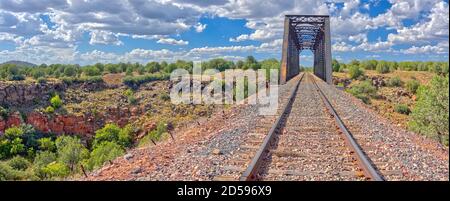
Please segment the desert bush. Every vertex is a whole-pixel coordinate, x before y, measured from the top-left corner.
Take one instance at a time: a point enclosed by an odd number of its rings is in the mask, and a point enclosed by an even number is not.
[[[41,138],[37,140],[39,144],[39,148],[40,150],[49,151],[54,151],[56,149],[55,142],[49,137],[45,137],[47,138]]]
[[[70,77],[75,76],[77,72],[77,69],[76,68],[71,66],[68,66],[64,68],[64,75]]]
[[[46,178],[50,178],[54,177],[61,178],[66,176],[70,174],[70,171],[66,164],[59,162],[57,162],[55,161],[50,163],[41,169]]]
[[[151,139],[155,141],[159,141],[165,132],[166,134],[167,132],[167,125],[164,121],[160,121],[162,122],[159,122],[156,129],[149,132],[149,135]]]
[[[37,79],[37,81],[39,84],[43,84],[47,83],[47,79],[43,77],[41,77]]]
[[[123,83],[128,86],[132,88],[136,88],[145,83],[152,82],[152,81],[165,80],[170,79],[169,74],[149,74],[151,75],[132,76],[127,76],[124,78],[123,79]]]
[[[70,136],[64,136],[64,135],[57,138],[56,141],[57,152],[58,158],[58,162],[61,162],[69,167],[71,171],[75,171],[74,170],[77,164],[79,164],[82,160],[87,158],[89,153],[87,149],[82,145],[80,140],[76,137]]]
[[[364,103],[369,104],[370,102],[370,98],[375,96],[377,91],[375,87],[368,81],[364,81],[360,83],[353,86],[349,89],[347,91],[356,97],[362,100]]]
[[[406,114],[407,116],[410,112],[410,110],[408,106],[404,104],[396,104],[394,107],[394,111],[401,114]]]
[[[89,67],[84,67],[83,70],[84,75],[89,76],[100,76],[101,74],[100,70],[98,68],[91,66],[87,66]]]
[[[87,163],[87,168],[90,170],[100,167],[107,161],[115,159],[115,158],[124,154],[124,150],[122,146],[114,142],[109,142],[105,141],[107,142],[103,142],[95,147],[90,154],[90,157]]]
[[[34,79],[38,80],[37,79],[45,77],[46,74],[45,73],[42,69],[34,69],[31,71],[31,75]]]
[[[401,79],[397,76],[390,78],[387,83],[388,86],[393,87],[399,87],[403,84],[402,83]]]
[[[12,127],[11,127],[5,130],[5,132],[4,136],[8,139],[12,140],[16,138],[20,138],[22,137],[24,133],[23,129],[19,127],[14,126]]]
[[[16,170],[25,170],[32,165],[31,164],[27,159],[26,159],[20,156],[16,156],[7,161],[7,164],[11,167]]]
[[[390,71],[390,69],[388,63],[385,61],[379,61],[376,67],[376,71],[379,73],[383,74],[391,72]]]
[[[50,106],[46,107],[47,108],[43,111],[48,114],[53,114],[55,111],[55,109],[51,106]]]
[[[20,81],[25,80],[25,76],[23,75],[12,75],[8,77],[8,80],[13,81]]]
[[[159,97],[161,100],[166,101],[170,100],[170,95],[167,93],[161,93],[159,96]]]
[[[408,123],[409,128],[413,131],[427,136],[437,140],[443,144],[448,146],[449,138],[449,78],[448,75],[446,77],[436,76],[431,80],[429,86],[420,85],[417,91],[417,101],[410,115],[411,119]]]
[[[60,108],[61,107],[63,103],[60,97],[58,96],[60,95],[57,95],[53,96],[50,100],[51,106],[56,109]]]
[[[8,118],[9,114],[9,110],[7,108],[0,106],[0,118],[1,116],[4,120]]]
[[[131,136],[133,132],[131,125],[128,125],[123,128],[121,128],[115,124],[107,124],[101,129],[97,130],[95,135],[93,144],[94,148],[104,142],[114,142],[124,147],[129,147],[131,144]]]
[[[420,85],[420,82],[416,80],[412,79],[414,80],[410,80],[406,82],[406,88],[409,92],[413,93],[417,93],[416,92]]]
[[[127,125],[123,127],[120,131],[118,135],[118,139],[117,143],[122,146],[125,147],[131,147],[132,143],[132,137],[134,133],[134,130],[132,125],[131,124],[127,124]]]
[[[66,77],[62,78],[62,81],[67,84],[69,85],[73,84],[88,83],[100,83],[104,82],[102,76],[86,76],[84,77]]]
[[[36,175],[37,176],[42,179],[46,178],[47,174],[43,171],[43,167],[44,168],[49,164],[56,161],[57,157],[55,153],[48,151],[38,151],[36,155],[33,162],[33,168]]]
[[[25,170],[31,166],[31,164],[28,160],[21,156],[14,156],[14,157],[8,160],[8,165],[11,167],[16,170]]]
[[[351,79],[357,79],[359,77],[364,75],[364,71],[362,69],[355,65],[351,66],[350,65],[348,72],[350,76]]]
[[[24,173],[21,171],[15,170],[7,164],[3,162],[0,162],[0,181],[17,180],[22,180],[24,177]]]

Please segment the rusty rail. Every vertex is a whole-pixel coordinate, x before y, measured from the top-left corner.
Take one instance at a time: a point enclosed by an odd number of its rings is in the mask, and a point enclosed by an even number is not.
[[[288,113],[289,108],[290,108],[294,101],[294,99],[300,83],[305,75],[304,73],[303,73],[297,84],[293,88],[289,97],[288,102],[283,108],[281,114],[280,114],[271,128],[268,134],[264,139],[263,143],[262,144],[256,153],[251,162],[239,179],[241,181],[243,181],[254,180],[261,164],[263,158],[269,149],[270,143],[274,138],[280,127],[284,119]]]
[[[328,110],[334,117],[340,129],[344,134],[347,144],[349,144],[351,149],[356,153],[356,157],[360,167],[361,167],[364,173],[364,175],[372,180],[377,181],[384,181],[383,177],[378,173],[372,164],[369,159],[364,153],[361,148],[356,141],[351,133],[345,125],[333,107],[328,99],[320,88],[317,84],[315,80],[315,78],[313,78],[313,83],[316,87],[323,101],[328,109]]]

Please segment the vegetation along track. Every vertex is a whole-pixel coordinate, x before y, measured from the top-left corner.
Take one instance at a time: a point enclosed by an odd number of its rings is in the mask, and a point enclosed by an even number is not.
[[[345,126],[324,94],[316,84],[314,75],[305,72],[293,88],[287,102],[275,120],[256,152],[239,179],[244,180],[383,180]]]

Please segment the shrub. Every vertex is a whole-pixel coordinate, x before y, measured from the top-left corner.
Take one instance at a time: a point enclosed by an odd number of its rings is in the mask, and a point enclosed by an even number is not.
[[[420,85],[419,81],[415,80],[410,80],[406,82],[406,89],[410,92],[415,94]]]
[[[8,118],[9,114],[9,110],[8,109],[1,106],[0,107],[0,118],[1,116],[4,120]]]
[[[124,147],[130,147],[132,144],[132,136],[134,132],[132,125],[129,124],[127,125],[121,129],[118,135],[118,144]]]
[[[167,93],[163,93],[159,95],[159,98],[164,101],[166,101],[170,100],[170,95]]]
[[[15,138],[15,139],[11,141],[11,146],[10,153],[11,155],[22,154],[25,150],[25,145],[21,142],[24,141],[20,138]]]
[[[39,84],[43,84],[47,83],[47,80],[45,78],[41,77],[37,79],[37,81]]]
[[[387,86],[395,87],[399,87],[403,84],[402,83],[401,79],[397,76],[393,77],[389,79],[387,84],[389,85]]]
[[[56,147],[55,144],[52,139],[48,137],[49,138],[40,138],[38,141],[39,145],[39,149],[42,150],[47,151],[51,151],[55,150]]]
[[[52,97],[50,101],[52,106],[52,107],[56,109],[61,107],[63,103],[60,97],[58,96],[60,95],[56,95]]]
[[[64,71],[64,75],[70,77],[75,76],[76,74],[76,68],[71,66],[69,66],[65,68]]]
[[[33,166],[34,171],[36,175],[37,176],[42,179],[46,178],[46,174],[43,170],[47,165],[57,160],[55,159],[57,158],[55,153],[48,151],[39,151],[36,155],[34,159]]]
[[[397,104],[396,106],[395,104],[394,111],[401,114],[406,114],[407,116],[410,112],[410,110],[408,106],[404,104]]]
[[[443,144],[448,146],[449,138],[449,78],[448,75],[445,77],[435,76],[430,82],[429,86],[419,86],[417,93],[417,102],[410,115],[410,120],[408,125],[411,130],[437,140]]]
[[[370,102],[370,97],[372,97],[376,95],[376,88],[368,81],[364,81],[360,83],[353,86],[349,89],[347,91],[356,97],[362,100],[364,103],[369,104]]]
[[[38,167],[44,167],[50,163],[56,161],[57,158],[55,153],[48,151],[38,151],[36,155],[33,162],[33,166]]]
[[[48,106],[44,111],[45,113],[50,114],[54,113],[55,110],[52,106]]]
[[[357,66],[350,66],[349,70],[348,71],[351,78],[352,79],[356,79],[361,76],[364,75],[364,71]]]
[[[80,139],[70,136],[61,136],[56,139],[56,144],[58,156],[58,161],[63,163],[69,167],[71,171],[74,171],[75,166],[81,162],[82,160],[87,158],[89,153],[87,149],[82,145]]]
[[[47,178],[56,177],[63,177],[67,176],[70,172],[68,167],[63,163],[58,162],[54,161],[56,162],[52,162],[46,166],[42,168],[42,172],[46,175]]]
[[[26,170],[29,166],[30,168],[31,163],[26,159],[20,156],[15,156],[7,162],[9,166],[16,170]]]
[[[0,181],[15,180],[19,180],[23,177],[20,171],[15,170],[7,164],[2,162],[0,162]]]
[[[45,76],[45,72],[43,70],[39,69],[33,69],[31,73],[31,74],[34,79],[38,79],[43,77]]]
[[[96,131],[96,134],[94,138],[94,144],[93,142],[94,147],[95,147],[103,142],[114,142],[124,147],[128,147],[131,146],[131,135],[132,137],[133,130],[131,125],[127,125],[123,128],[118,127],[116,124],[106,124],[103,128]]]
[[[140,86],[142,84],[154,81],[162,80],[166,80],[169,79],[169,75],[167,74],[149,74],[151,75],[132,76],[127,76],[123,79],[123,83],[128,86],[132,88],[136,88]]]
[[[102,143],[96,146],[91,153],[88,161],[87,168],[91,170],[100,167],[104,164],[104,162],[115,159],[115,158],[124,154],[124,150],[123,150],[122,146],[121,146],[114,142],[102,142]]]
[[[157,126],[156,130],[154,130],[150,131],[148,135],[151,137],[149,138],[155,141],[159,141],[165,132],[166,134],[167,132],[167,124],[164,122],[159,122]]]
[[[385,61],[379,61],[376,67],[376,71],[379,73],[386,74],[384,73],[389,73],[390,71],[390,69],[388,63]]]
[[[128,103],[133,104],[133,105],[137,103],[137,99],[134,96],[134,91],[130,89],[126,89],[128,90],[124,91],[124,95],[127,96]]]
[[[84,75],[89,76],[97,76],[101,75],[101,73],[99,69],[95,67],[91,66],[87,67],[84,67],[83,69]]]
[[[69,85],[73,84],[88,83],[100,83],[104,82],[102,76],[89,76],[87,77],[74,77],[66,78],[68,77],[62,78],[62,80],[63,82]]]
[[[14,139],[23,137],[24,133],[23,129],[19,127],[14,126],[12,127],[11,127],[5,130],[5,137],[8,139],[12,140]]]
[[[120,127],[115,124],[106,124],[103,128],[96,131],[95,134],[93,145],[95,147],[103,142],[117,142],[119,138],[119,134],[121,130]]]
[[[12,75],[7,78],[11,81],[20,81],[25,80],[25,76],[23,75]]]

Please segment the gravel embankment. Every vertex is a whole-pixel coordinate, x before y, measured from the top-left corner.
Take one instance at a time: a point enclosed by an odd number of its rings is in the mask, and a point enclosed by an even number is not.
[[[449,149],[434,141],[405,130],[391,123],[366,106],[362,102],[350,95],[333,87],[321,81],[317,81],[318,85],[323,91],[331,102],[354,137],[379,170],[386,180],[449,180]]]

